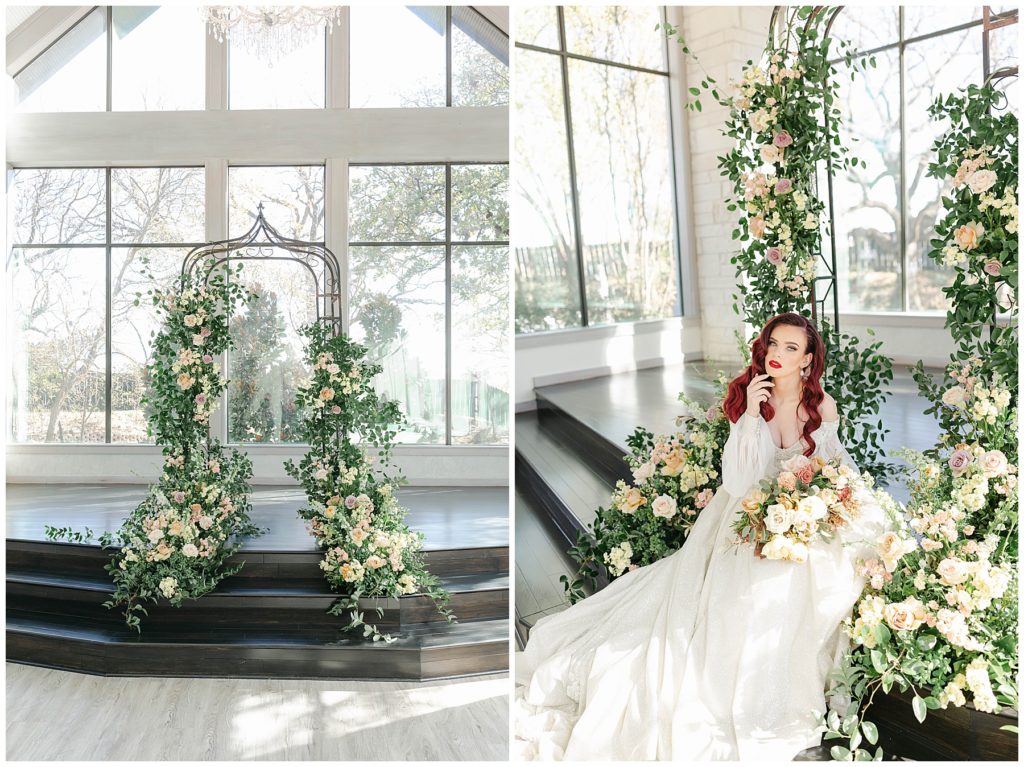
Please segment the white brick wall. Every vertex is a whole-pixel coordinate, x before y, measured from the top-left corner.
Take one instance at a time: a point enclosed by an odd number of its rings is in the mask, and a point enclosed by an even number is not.
[[[732,192],[728,181],[720,176],[717,167],[717,157],[730,149],[731,140],[719,134],[728,113],[708,95],[701,98],[703,112],[690,112],[687,140],[692,163],[693,204],[692,209],[695,234],[703,348],[705,358],[734,362],[740,359],[733,332],[742,327],[741,318],[732,311],[732,295],[735,290],[734,267],[728,262],[736,249],[731,234],[738,216],[726,209],[724,199]],[[689,48],[700,58],[705,70],[723,86],[740,75],[742,64],[748,59],[758,60],[768,37],[768,26],[771,15],[771,6],[686,6],[683,10],[682,32]],[[698,87],[704,75],[700,67],[686,63],[687,87]]]

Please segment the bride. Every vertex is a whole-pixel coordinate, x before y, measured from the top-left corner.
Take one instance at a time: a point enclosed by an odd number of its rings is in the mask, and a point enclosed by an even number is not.
[[[806,563],[764,559],[758,551],[732,544],[731,526],[749,489],[795,454],[836,458],[856,469],[837,437],[838,414],[834,400],[819,386],[824,364],[824,343],[814,326],[801,315],[786,313],[769,320],[752,347],[752,364],[730,384],[723,407],[732,424],[722,459],[722,485],[710,504],[701,511],[684,546],[672,555],[620,577],[604,589],[564,611],[538,620],[516,664],[516,738],[521,758],[548,760],[787,760],[821,741],[813,710],[824,711],[827,674],[847,644],[839,626],[863,590],[864,580],[855,574],[856,559],[869,557],[869,546],[885,531],[884,511],[866,496],[860,515],[831,542],[814,541]]]

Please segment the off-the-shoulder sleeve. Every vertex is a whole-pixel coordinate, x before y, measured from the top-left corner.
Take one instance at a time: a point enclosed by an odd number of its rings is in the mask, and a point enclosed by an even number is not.
[[[760,417],[754,417],[744,413],[737,422],[731,424],[729,437],[724,447],[722,459],[722,486],[727,493],[735,498],[743,497],[752,485],[759,481],[763,476],[770,459],[771,438]]]

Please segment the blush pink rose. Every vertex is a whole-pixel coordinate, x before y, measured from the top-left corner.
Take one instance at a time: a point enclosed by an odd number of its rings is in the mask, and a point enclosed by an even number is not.
[[[785,178],[781,178],[776,183],[774,189],[775,194],[779,195],[789,193],[792,189],[792,183],[791,179]]]
[[[775,133],[773,140],[773,144],[778,147],[783,148],[790,146],[793,142],[792,136],[787,131],[783,130]]]
[[[778,476],[778,483],[780,487],[788,491],[792,491],[795,490],[797,477],[793,472],[785,471]]]
[[[202,357],[202,361],[207,364],[208,364],[212,363],[214,359],[212,355],[208,354],[204,354]]]
[[[706,507],[714,497],[714,491],[709,488],[701,491],[695,498],[695,505],[698,509],[702,509]]]
[[[766,252],[766,260],[773,265],[777,265],[783,262],[783,257],[781,249],[777,247],[769,247]]]
[[[973,456],[969,451],[962,449],[958,449],[953,452],[948,460],[948,464],[954,476],[958,476],[964,473],[973,460]]]
[[[804,484],[808,484],[812,481],[814,474],[814,467],[809,464],[801,467],[796,473],[796,477]]]
[[[992,276],[998,276],[1001,272],[1001,263],[997,260],[993,259],[986,262],[983,268],[986,273]]]

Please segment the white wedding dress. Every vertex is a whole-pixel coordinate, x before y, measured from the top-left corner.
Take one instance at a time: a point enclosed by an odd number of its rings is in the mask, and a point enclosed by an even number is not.
[[[516,663],[515,735],[520,760],[790,760],[801,750],[821,743],[812,710],[824,711],[827,674],[849,642],[839,626],[863,590],[864,579],[855,574],[856,559],[870,556],[869,546],[886,530],[885,512],[865,493],[860,516],[830,543],[813,542],[806,564],[756,558],[751,548],[733,545],[731,525],[748,490],[785,460],[807,449],[803,441],[784,450],[775,446],[764,419],[744,415],[732,426],[722,459],[722,485],[709,505],[700,513],[683,548],[664,559],[621,576],[604,589],[560,613],[539,619]],[[817,456],[839,459],[856,468],[837,436],[837,422],[825,422],[813,433]]]

